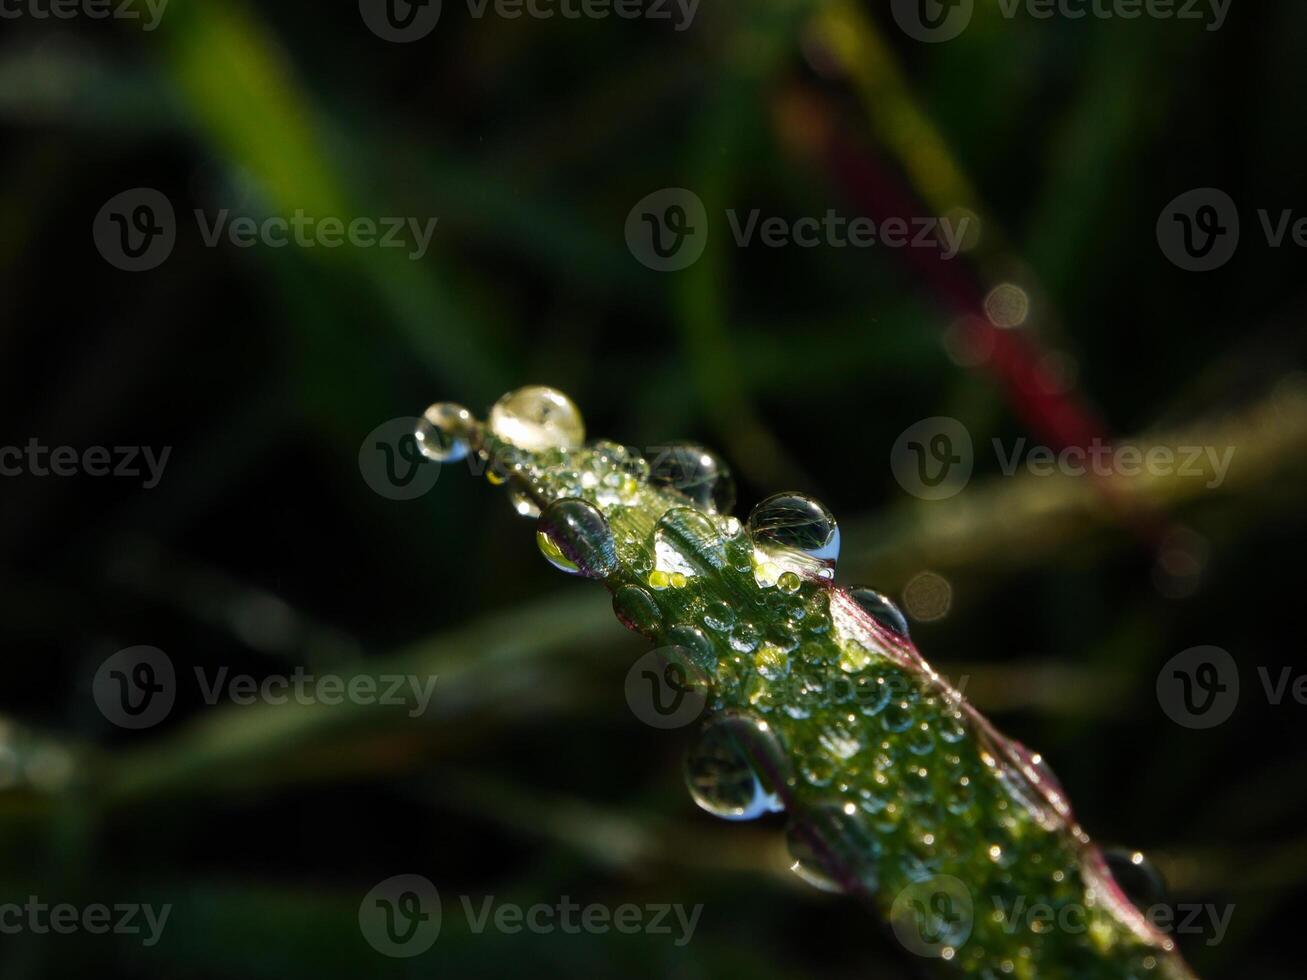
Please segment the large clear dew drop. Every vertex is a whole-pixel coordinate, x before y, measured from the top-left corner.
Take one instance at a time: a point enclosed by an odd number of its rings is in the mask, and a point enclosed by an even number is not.
[[[614,539],[606,519],[594,506],[579,498],[566,498],[552,503],[542,513],[537,524],[537,543],[543,555],[556,567],[571,574],[579,574],[590,578],[603,579],[613,574],[618,568],[619,563]]]
[[[701,808],[712,815],[731,820],[751,820],[770,812],[778,812],[785,808],[777,792],[788,772],[786,757],[773,730],[765,721],[745,715],[724,715],[711,720],[701,729],[686,756],[686,782],[692,797]]]
[[[492,408],[488,420],[490,429],[499,439],[527,452],[541,452],[552,449],[578,449],[584,442],[584,423],[578,407],[562,392],[546,386],[527,386],[504,395]]]
[[[735,501],[735,485],[730,470],[720,458],[702,446],[686,443],[678,443],[658,448],[649,454],[649,482],[653,485],[676,490],[691,500],[697,507],[715,514],[724,514],[730,511]]]
[[[780,549],[800,552],[824,566],[833,567],[839,557],[840,533],[836,520],[829,510],[817,500],[802,494],[789,492],[774,495],[762,501],[755,507],[748,520],[748,527],[755,544],[764,550]]]

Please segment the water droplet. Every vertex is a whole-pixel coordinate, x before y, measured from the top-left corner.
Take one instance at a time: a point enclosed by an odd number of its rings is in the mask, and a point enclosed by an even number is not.
[[[883,594],[868,587],[853,587],[848,590],[849,597],[866,613],[883,627],[905,638],[909,638],[909,628],[907,620],[895,603]]]
[[[736,620],[735,610],[726,602],[713,602],[705,610],[702,617],[704,624],[710,629],[721,632],[729,630]]]
[[[629,629],[650,636],[656,633],[661,624],[661,613],[657,604],[652,595],[638,586],[625,585],[615,591],[613,599],[614,612],[622,623]]]
[[[426,458],[438,462],[456,462],[466,457],[470,448],[470,438],[476,424],[475,420],[469,410],[452,402],[442,402],[430,406],[419,421],[414,434],[420,451]]]
[[[779,575],[776,581],[777,587],[783,592],[787,594],[792,594],[798,591],[801,585],[801,580],[799,576],[792,571],[786,571]]]
[[[910,704],[906,701],[897,701],[886,706],[882,715],[882,724],[887,731],[897,733],[905,732],[913,724],[913,715]]]
[[[695,802],[708,813],[730,820],[747,820],[784,809],[776,790],[787,780],[786,759],[773,730],[766,722],[746,715],[724,715],[709,721],[699,732],[686,757],[685,769],[687,785]]]
[[[537,527],[537,543],[542,553],[555,567],[570,573],[598,579],[606,578],[618,569],[618,561],[614,539],[603,515],[592,505],[580,499],[570,498],[553,502],[540,516]]]
[[[584,424],[578,408],[565,394],[552,388],[543,386],[527,386],[505,395],[492,407],[489,418],[490,429],[500,439],[520,449],[530,452],[538,452],[553,448],[572,449],[580,447],[584,441]]]
[[[805,554],[828,568],[833,567],[838,557],[840,546],[840,532],[834,517],[821,503],[810,497],[796,493],[781,493],[765,499],[755,507],[748,520],[748,526],[755,543],[764,549],[771,548],[791,549]]]
[[[860,711],[865,715],[874,716],[883,710],[890,700],[891,694],[890,685],[884,682],[884,678],[869,674],[864,674],[857,677],[854,683],[854,689],[855,699]]]
[[[909,750],[915,754],[922,755],[930,753],[935,748],[935,741],[933,733],[928,723],[923,721],[912,727],[908,734],[907,741]]]
[[[653,485],[676,490],[690,499],[698,507],[713,513],[727,513],[735,504],[735,485],[729,469],[715,454],[701,446],[687,443],[664,446],[653,451],[648,480]]]
[[[688,651],[697,666],[706,672],[715,671],[717,660],[716,649],[712,641],[699,629],[691,626],[681,625],[669,631],[668,637],[671,643]]]
[[[759,674],[769,680],[778,680],[789,674],[790,664],[789,658],[784,651],[770,644],[766,644],[757,650],[754,656],[754,664]]]
[[[719,530],[710,518],[701,511],[687,507],[670,508],[659,520],[654,530],[654,548],[656,567],[669,573],[678,573],[691,577],[706,569],[722,567],[725,563],[725,552]]]
[[[1164,902],[1167,896],[1167,888],[1165,880],[1158,869],[1141,851],[1122,848],[1104,849],[1103,858],[1117,884],[1124,893],[1141,911],[1145,911],[1151,906]]]
[[[741,621],[736,624],[731,632],[730,643],[733,649],[745,653],[751,652],[756,649],[762,638],[762,632],[756,625],[748,621]]]
[[[795,863],[791,869],[809,883],[825,891],[873,893],[878,883],[876,860],[881,850],[880,842],[865,822],[859,808],[852,802],[831,802],[818,805],[804,812],[801,819],[792,820],[786,830],[787,847]]]

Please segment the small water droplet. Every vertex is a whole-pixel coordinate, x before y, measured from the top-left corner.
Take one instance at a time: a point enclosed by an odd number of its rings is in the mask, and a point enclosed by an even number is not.
[[[550,449],[577,449],[584,443],[584,422],[576,405],[562,392],[546,386],[527,386],[506,394],[492,407],[489,418],[490,429],[499,439],[528,452],[538,452]]]
[[[702,617],[704,624],[710,629],[721,632],[729,630],[736,620],[735,610],[728,604],[724,602],[713,602],[705,610]]]
[[[800,577],[792,571],[785,571],[778,576],[776,581],[777,587],[783,592],[787,594],[792,594],[798,591],[802,583]]]
[[[906,731],[913,723],[913,713],[910,704],[906,701],[897,701],[887,705],[882,714],[882,724],[888,732],[899,733]]]
[[[773,730],[765,721],[746,715],[723,715],[710,721],[701,729],[687,754],[685,765],[687,785],[695,802],[708,813],[730,820],[747,820],[784,809],[776,789],[786,781],[788,769],[785,756]]]
[[[648,480],[652,485],[675,490],[687,497],[699,508],[718,514],[726,513],[734,506],[735,496],[734,481],[728,468],[714,453],[696,444],[676,443],[653,450]]]
[[[638,586],[626,585],[616,590],[613,599],[614,612],[622,623],[629,629],[650,636],[656,633],[661,624],[661,613],[657,604],[652,595]]]
[[[856,702],[860,711],[865,715],[873,716],[881,712],[890,701],[891,695],[890,685],[886,683],[882,677],[870,674],[864,674],[857,677],[854,683],[854,693]]]
[[[555,567],[572,574],[580,574],[590,578],[603,579],[614,573],[619,566],[614,539],[605,518],[594,506],[580,499],[570,498],[553,502],[540,516],[537,527],[537,543],[542,553]]]
[[[905,617],[896,604],[882,593],[867,587],[853,587],[848,590],[849,597],[866,613],[883,627],[905,638],[909,638],[909,626]]]
[[[456,462],[466,457],[470,448],[470,438],[476,422],[469,410],[452,402],[442,402],[430,406],[419,421],[414,434],[420,451],[426,458],[438,462]]]
[[[1142,911],[1165,901],[1167,896],[1167,888],[1165,880],[1158,869],[1141,851],[1116,847],[1105,849],[1103,853],[1104,860],[1117,884],[1131,902]]]
[[[754,651],[762,639],[762,632],[754,623],[747,621],[739,621],[733,628],[731,632],[730,643],[733,649],[745,653]]]
[[[748,520],[748,526],[755,543],[764,549],[771,548],[791,549],[803,553],[827,567],[833,567],[838,557],[840,546],[840,532],[834,517],[826,507],[811,497],[797,493],[781,493],[765,499],[755,507]]]

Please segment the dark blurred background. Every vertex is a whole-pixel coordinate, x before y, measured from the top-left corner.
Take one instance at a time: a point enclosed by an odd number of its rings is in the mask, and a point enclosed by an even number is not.
[[[1307,215],[1307,118],[1299,107],[1307,7],[1291,0],[1191,8],[1195,17],[1036,15],[992,0],[923,8],[952,36],[921,40],[908,4],[772,2],[666,9],[669,17],[531,17],[489,8],[175,0],[134,20],[21,0],[0,19],[0,445],[12,448],[0,486],[0,710],[0,901],[171,905],[162,935],[0,934],[3,977],[646,976],[917,976],[925,965],[857,909],[790,876],[777,821],[726,825],[696,811],[682,784],[686,730],[659,732],[635,719],[621,692],[643,643],[616,623],[603,590],[556,574],[500,491],[452,464],[411,500],[386,477],[376,430],[448,398],[483,413],[505,391],[535,381],[573,396],[592,434],[644,447],[683,437],[716,447],[737,473],[741,515],[766,494],[791,487],[816,494],[843,522],[842,584],[868,583],[902,600],[921,650],[1005,730],[1045,753],[1097,841],[1147,853],[1174,903],[1233,910],[1227,931],[1177,937],[1201,976],[1300,976],[1297,914],[1307,893],[1305,706],[1268,698],[1258,672],[1299,674],[1304,468],[1304,257],[1291,223]],[[206,704],[194,668],[256,678],[369,670],[437,677],[429,708]],[[994,451],[1021,441],[1058,448],[1101,440],[1236,450],[1225,479],[1005,475]],[[459,901],[703,904],[691,942],[653,935],[474,932]],[[926,247],[736,244],[727,210],[737,217],[965,218],[976,231],[952,260]],[[214,216],[293,216],[438,218],[428,249],[205,243]],[[397,874],[424,875],[444,898],[440,939],[411,959],[381,956],[359,924],[360,901]],[[1158,698],[1158,672],[1180,652],[1204,644],[1230,652],[1242,683],[1237,711],[1210,729],[1176,723]],[[971,482],[945,500],[920,500],[889,465],[901,432],[935,416],[959,420],[975,446]],[[130,730],[97,705],[97,673],[110,655],[144,644],[163,650],[177,671],[176,702],[157,724]],[[665,189],[704,206],[686,267],[662,272],[639,239],[639,202]],[[92,447],[171,449],[159,476],[96,476]],[[67,477],[31,465],[32,442],[76,450]]]

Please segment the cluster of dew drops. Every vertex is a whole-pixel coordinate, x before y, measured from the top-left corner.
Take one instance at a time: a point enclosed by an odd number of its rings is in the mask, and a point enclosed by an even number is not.
[[[848,634],[829,642],[841,625],[828,600],[841,538],[835,518],[823,504],[800,493],[780,493],[757,504],[744,524],[729,514],[735,498],[730,472],[716,455],[697,445],[675,444],[644,454],[612,442],[585,443],[582,415],[566,394],[534,385],[507,394],[494,405],[485,424],[454,403],[433,404],[419,422],[416,436],[423,455],[441,463],[478,458],[489,481],[506,485],[517,513],[537,519],[537,543],[546,560],[563,571],[603,581],[613,590],[614,611],[624,624],[679,651],[681,664],[715,695],[714,713],[700,729],[686,757],[686,781],[693,800],[709,814],[736,821],[786,810],[797,782],[832,792],[829,801],[803,805],[804,820],[790,820],[786,833],[795,873],[823,890],[873,893],[884,870],[882,854],[897,853],[899,883],[919,880],[935,872],[940,818],[972,823],[983,809],[974,792],[980,782],[959,749],[967,734],[959,709],[921,684],[887,682],[907,675],[873,667],[877,658]],[[975,754],[1007,792],[985,803],[1001,814],[997,827],[978,839],[976,858],[1010,882],[1021,816],[1047,822],[1024,777],[988,750]],[[894,603],[871,588],[853,587],[841,593],[884,631],[907,640],[908,624]],[[636,511],[650,487],[672,494],[674,503],[650,518],[652,540],[632,529],[615,536],[605,512],[625,528],[640,527]],[[817,731],[807,751],[784,750],[781,732]],[[1041,872],[1070,892],[1072,865],[1058,861]],[[866,742],[867,718],[879,721],[882,740]],[[711,578],[717,589],[694,591],[700,577]],[[967,951],[978,964],[984,952],[975,943]],[[796,723],[816,717],[820,724],[799,730]],[[909,844],[888,848],[891,835]],[[659,602],[669,589],[678,601]],[[927,765],[952,770],[932,775]]]

